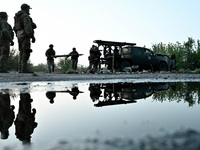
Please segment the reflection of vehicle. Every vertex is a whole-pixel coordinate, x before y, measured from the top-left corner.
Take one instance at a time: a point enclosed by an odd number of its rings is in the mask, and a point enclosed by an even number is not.
[[[168,55],[164,54],[156,54],[152,51],[149,49],[142,47],[137,47],[135,43],[117,42],[97,40],[93,41],[99,45],[97,46],[103,46],[104,58],[102,58],[102,63],[106,64],[108,69],[116,69],[122,71],[127,67],[138,67],[138,69],[148,69],[160,71],[166,71],[171,70],[175,68],[175,55],[170,59]]]
[[[99,100],[97,104],[95,104],[96,107],[100,107],[104,106],[122,104],[134,103],[139,99],[146,98],[150,96],[154,93],[160,91],[166,90],[172,85],[169,83],[109,83],[107,84],[102,84],[100,87],[101,90],[103,90],[104,98],[104,100]]]

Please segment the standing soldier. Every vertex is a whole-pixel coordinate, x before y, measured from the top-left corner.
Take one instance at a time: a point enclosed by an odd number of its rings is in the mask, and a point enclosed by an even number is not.
[[[18,39],[19,49],[20,53],[19,64],[19,73],[33,73],[28,70],[27,65],[30,55],[31,51],[32,53],[31,46],[31,40],[32,38],[32,43],[36,42],[35,41],[34,33],[34,29],[36,29],[36,24],[34,23],[33,22],[31,17],[30,16],[29,10],[31,9],[29,5],[25,4],[22,4],[21,6],[21,10],[16,13],[14,19],[15,19],[14,30]]]
[[[76,50],[76,48],[74,48],[71,50],[73,51],[68,54],[71,55],[72,64],[72,68],[73,70],[77,70],[77,67],[79,54]]]
[[[90,50],[89,63],[89,70],[92,72],[97,72],[100,68],[100,58],[101,54],[100,51],[97,46],[93,45],[92,46]]]
[[[14,34],[12,28],[8,23],[7,21],[8,17],[7,13],[5,12],[0,12],[0,73],[7,73],[6,69],[5,68],[6,62],[9,56],[10,49],[10,45],[13,46],[14,44],[13,40],[14,36]]]
[[[51,44],[50,43],[49,48],[46,52],[45,54],[47,58],[47,62],[48,68],[49,73],[54,72],[54,66],[55,68],[54,61],[54,57],[52,56],[55,56],[55,50],[53,49],[53,45]],[[51,68],[52,66],[52,70]]]

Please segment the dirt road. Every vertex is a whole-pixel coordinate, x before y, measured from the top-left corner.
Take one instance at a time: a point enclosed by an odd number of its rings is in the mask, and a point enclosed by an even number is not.
[[[146,82],[153,81],[175,81],[179,80],[184,81],[200,81],[200,74],[174,73],[142,73],[138,72],[140,73],[125,73],[105,74],[58,74],[54,73],[50,74],[46,73],[35,73],[29,74],[9,73],[0,73],[0,82],[33,82],[52,81],[50,82],[57,81],[91,81],[98,80],[96,81],[116,80],[131,80],[148,81]]]

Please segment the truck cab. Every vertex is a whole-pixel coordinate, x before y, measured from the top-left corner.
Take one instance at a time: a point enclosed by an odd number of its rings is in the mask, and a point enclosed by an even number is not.
[[[136,65],[138,66],[140,70],[143,69],[148,69],[162,71],[166,71],[170,70],[171,65],[171,61],[169,57],[167,55],[163,54],[158,54],[154,53],[149,49],[143,47],[131,46],[127,46],[123,47],[120,54],[121,56],[122,65],[121,68],[122,69],[125,67]]]

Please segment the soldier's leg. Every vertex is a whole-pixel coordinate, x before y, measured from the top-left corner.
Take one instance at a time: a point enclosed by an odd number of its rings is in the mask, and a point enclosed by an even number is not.
[[[75,60],[72,60],[72,69],[75,70]]]
[[[2,52],[3,46],[0,46],[0,69],[1,71],[3,66],[2,61]]]
[[[78,60],[75,60],[74,64],[75,62],[74,66],[75,70],[77,70]]]
[[[33,51],[30,49],[31,43],[30,42],[30,38],[25,38],[22,43],[22,57],[21,62],[22,60],[22,69],[21,67],[23,73],[24,72],[29,72],[27,66],[30,55],[30,53]]]
[[[5,66],[9,56],[9,50],[10,52],[9,46],[4,46],[4,45],[0,47],[1,52],[0,61],[0,68],[1,72],[7,72],[5,68]]]
[[[20,73],[22,69],[22,44],[23,40],[19,39],[18,40],[19,55],[18,65],[19,63],[18,67]]]
[[[54,70],[55,66],[54,61],[52,61],[52,72],[54,72]]]
[[[48,72],[51,73],[51,65],[50,60],[47,60]]]
[[[30,52],[28,50],[24,50],[22,54],[22,73],[23,71],[26,72],[28,71],[28,66],[27,68],[29,58],[30,56]]]

